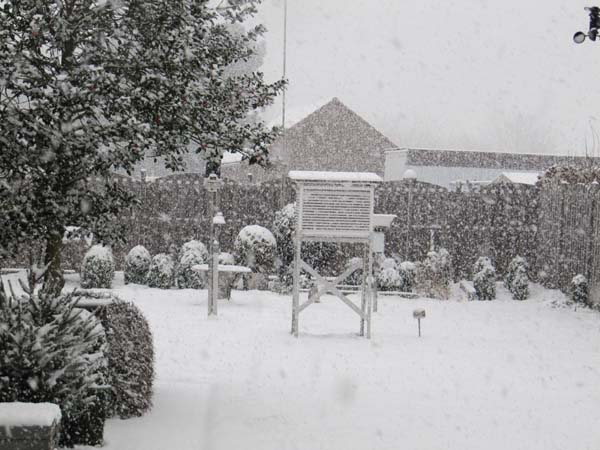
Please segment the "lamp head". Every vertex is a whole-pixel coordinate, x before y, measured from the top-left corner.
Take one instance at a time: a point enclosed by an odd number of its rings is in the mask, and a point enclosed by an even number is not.
[[[576,33],[575,33],[573,37],[573,40],[576,44],[580,44],[584,42],[586,38],[586,34],[580,31]]]

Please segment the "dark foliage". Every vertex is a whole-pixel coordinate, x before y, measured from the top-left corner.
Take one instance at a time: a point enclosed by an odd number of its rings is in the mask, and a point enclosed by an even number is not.
[[[154,354],[152,334],[148,323],[142,313],[134,304],[123,301],[111,294],[99,294],[80,292],[81,298],[91,298],[92,302],[83,302],[84,306],[90,310],[97,316],[105,329],[108,344],[106,354],[108,361],[108,381],[112,388],[111,402],[108,409],[109,415],[124,418],[141,416],[152,407],[153,384],[154,378]]]

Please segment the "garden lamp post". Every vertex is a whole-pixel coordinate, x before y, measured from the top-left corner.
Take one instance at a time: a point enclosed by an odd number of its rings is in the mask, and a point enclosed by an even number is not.
[[[213,217],[210,223],[209,254],[208,295],[208,315],[217,315],[218,280],[218,241],[215,232],[215,226],[224,224],[224,219],[222,214],[219,216],[217,212],[218,193],[224,182],[215,174],[211,173],[204,181],[204,186],[209,194],[209,217]]]

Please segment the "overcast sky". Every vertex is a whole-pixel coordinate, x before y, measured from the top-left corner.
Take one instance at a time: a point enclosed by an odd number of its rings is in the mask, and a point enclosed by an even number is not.
[[[426,147],[576,154],[586,151],[600,155],[600,145],[593,143],[594,130],[600,134],[600,42],[573,43],[572,36],[576,30],[587,30],[588,16],[583,9],[590,1],[566,0],[288,0],[288,80],[287,106],[293,121],[336,96],[401,147]],[[281,76],[283,43],[283,0],[263,0],[259,19],[267,26],[267,53],[263,70],[271,80]],[[279,114],[280,104],[268,116]]]

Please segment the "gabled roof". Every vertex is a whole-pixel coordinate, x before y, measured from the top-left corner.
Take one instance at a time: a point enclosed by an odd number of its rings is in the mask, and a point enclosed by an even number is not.
[[[384,167],[384,151],[398,147],[360,116],[345,105],[337,97],[333,99],[307,116],[291,127],[286,130],[284,135],[274,145],[272,151],[273,160],[281,161],[293,170],[330,170],[352,172],[374,172],[382,175]]]

